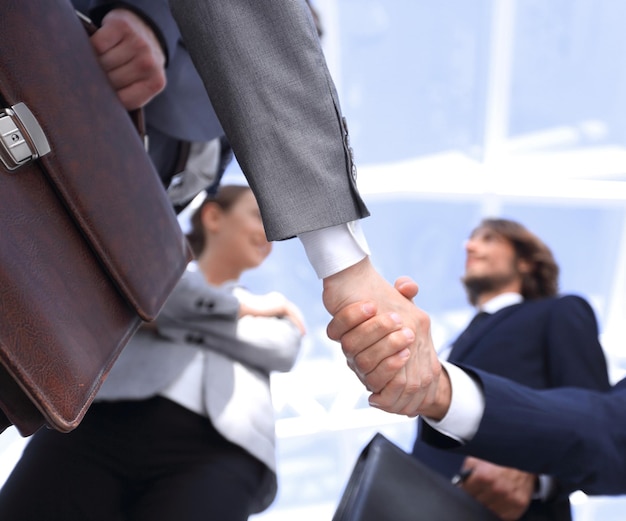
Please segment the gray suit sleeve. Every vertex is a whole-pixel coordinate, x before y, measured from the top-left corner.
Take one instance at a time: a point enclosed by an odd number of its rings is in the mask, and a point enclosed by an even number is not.
[[[270,347],[238,339],[237,328],[240,303],[238,299],[227,290],[212,286],[205,281],[200,271],[187,270],[171,294],[154,322],[159,336],[177,345],[183,345],[216,351],[229,357],[262,370],[267,373],[274,371],[287,371],[293,366],[298,349],[300,336],[295,325],[286,319],[274,321],[273,331],[276,336]]]
[[[334,85],[330,77],[311,16],[303,0],[231,0],[224,2],[209,0],[169,0],[186,44],[240,165],[258,199],[269,240],[281,240],[306,232],[344,223],[369,215],[355,185],[356,176],[346,130]]]
[[[236,334],[237,322],[239,311],[239,301],[230,292],[211,286],[205,282],[201,273],[187,270],[165,303],[154,323],[160,335],[174,342],[201,346],[205,337],[216,336],[233,338]]]
[[[237,338],[230,339],[212,338],[210,348],[238,361],[261,370],[268,374],[274,371],[286,372],[292,369],[300,348],[302,337],[297,327],[289,320],[285,318],[269,317],[244,317],[244,320],[252,321],[255,335],[246,335],[249,339],[241,338],[240,332]]]

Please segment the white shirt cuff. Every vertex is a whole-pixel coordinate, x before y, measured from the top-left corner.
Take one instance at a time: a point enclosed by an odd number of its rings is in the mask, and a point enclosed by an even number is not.
[[[450,379],[452,394],[449,410],[442,420],[436,421],[422,416],[424,421],[437,431],[461,443],[465,443],[473,438],[479,427],[485,408],[485,401],[483,392],[478,382],[460,368],[446,361],[441,361],[442,365],[447,372]],[[552,495],[555,484],[553,477],[543,474],[538,476],[539,483],[538,490],[533,494],[532,499],[548,500]]]
[[[554,490],[555,484],[554,478],[548,475],[542,475],[544,474],[538,476],[539,484],[538,490],[533,494],[532,499],[538,499],[543,501],[547,501],[552,495]]]
[[[438,421],[423,417],[424,421],[441,433],[462,443],[471,440],[477,431],[483,416],[485,405],[485,400],[482,390],[477,382],[460,368],[443,360],[442,365],[448,374],[450,379],[452,394],[449,410],[442,420]]]
[[[359,221],[352,222],[303,233],[298,236],[304,246],[307,256],[317,275],[321,279],[337,273],[357,263],[370,254],[368,245]]]

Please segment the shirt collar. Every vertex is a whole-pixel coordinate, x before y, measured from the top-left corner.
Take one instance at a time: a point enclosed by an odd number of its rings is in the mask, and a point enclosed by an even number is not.
[[[523,301],[523,298],[521,294],[514,292],[507,292],[498,295],[489,300],[482,305],[479,309],[479,311],[483,311],[488,313],[493,314],[497,312],[506,307],[517,304]]]

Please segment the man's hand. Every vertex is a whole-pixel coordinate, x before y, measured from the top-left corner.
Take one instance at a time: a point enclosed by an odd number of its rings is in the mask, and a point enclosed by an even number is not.
[[[517,521],[526,511],[531,501],[537,476],[513,468],[503,467],[471,457],[467,457],[463,465],[463,469],[472,469],[470,476],[462,484],[462,488],[493,512],[504,521]]]
[[[395,289],[380,276],[367,258],[357,264],[324,280],[323,302],[333,318],[327,329],[329,338],[340,341],[349,366],[372,393],[369,404],[390,412],[414,416],[422,409],[434,403],[440,392],[438,384],[442,370],[433,348],[430,330],[430,319],[427,314],[415,306],[411,300],[417,292],[417,286],[409,279],[401,279],[406,296]]]
[[[165,65],[165,55],[157,38],[148,24],[133,12],[125,9],[113,9],[102,19],[102,26],[91,36],[91,43],[95,50],[100,64],[107,75],[119,98],[126,109],[131,110],[141,107],[161,91],[166,86]]]

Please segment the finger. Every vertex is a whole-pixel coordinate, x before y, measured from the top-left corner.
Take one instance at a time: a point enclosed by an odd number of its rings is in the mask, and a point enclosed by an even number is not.
[[[166,77],[161,65],[152,59],[151,55],[137,55],[129,61],[124,62],[127,56],[123,53],[117,53],[117,47],[105,56],[116,54],[116,60],[117,66],[108,70],[107,75],[110,82],[125,107],[130,110],[141,107],[156,95],[163,90],[166,84]],[[110,66],[115,62],[109,61]]]
[[[398,399],[396,406],[402,413],[411,416],[416,415],[418,410],[424,411],[430,405],[436,402],[439,380],[442,369],[431,341],[429,319],[425,314],[418,326],[419,330],[412,352],[411,358],[404,367],[407,385],[402,394]]]
[[[404,333],[411,336],[409,341],[403,340],[396,335],[392,337],[390,335],[402,329],[401,319],[397,313],[392,312],[374,316],[357,325],[341,336],[340,340],[344,353],[348,359],[352,359],[364,351],[368,351],[368,358],[373,358],[372,365],[366,368],[366,372],[370,371],[384,358],[401,350],[413,341],[414,335],[412,331]],[[376,346],[380,349],[370,349]]]
[[[165,62],[165,58],[162,50],[158,42],[148,39],[147,35],[134,34],[123,34],[120,38],[109,38],[106,44],[108,47],[100,49],[98,58],[101,65],[105,71],[109,71],[114,70],[132,61],[138,69],[145,71],[159,70],[163,69]]]
[[[112,71],[119,71],[124,65],[128,69],[128,65],[132,63],[133,67],[140,66],[142,70],[142,74],[146,74],[145,70],[150,70],[155,67],[153,59],[149,54],[140,52],[129,45],[127,41],[123,41],[98,56],[98,60],[102,68],[110,78]]]
[[[441,406],[428,410],[428,406],[437,403],[435,399],[441,372],[441,366],[433,365],[430,370],[416,376],[412,373],[409,366],[414,363],[414,358],[410,357],[402,368],[377,395],[370,398],[370,404],[387,411],[412,417],[429,410],[434,411],[434,417],[441,418],[445,410]]]
[[[103,19],[103,24],[90,38],[91,44],[99,58],[120,44],[127,33],[114,18],[112,20],[109,15]]]
[[[134,109],[144,105],[162,90],[167,85],[164,67],[165,56],[158,40],[150,28],[135,14],[124,9],[110,11],[103,20],[103,25],[91,38],[91,42],[98,55],[98,60],[126,109]]]
[[[287,306],[288,312],[285,316],[294,323],[300,332],[303,337],[306,333],[306,326],[303,318],[301,314],[290,306]]]
[[[300,333],[302,336],[306,335],[306,327],[304,321],[298,316],[294,314],[289,314],[289,318],[295,325],[298,329]]]
[[[352,352],[346,346],[345,348],[342,340],[342,348],[347,359],[351,361],[357,371],[364,375],[383,370],[382,363],[388,358],[402,352],[406,352],[410,353],[409,347],[415,338],[413,331],[408,328],[401,328],[393,332],[363,350],[360,343]],[[408,358],[404,354],[402,358]]]
[[[467,470],[472,469],[477,466],[477,465],[480,460],[476,458],[471,456],[467,456],[464,460],[462,468],[464,470],[469,469]]]
[[[115,87],[117,95],[124,107],[128,110],[133,110],[142,107],[155,97],[158,93],[162,91],[165,86],[165,81],[161,81],[161,79],[156,77],[152,77],[141,81],[137,81],[126,86],[120,87]]]
[[[404,349],[396,353],[383,359],[376,367],[374,371],[364,374],[354,368],[353,369],[357,374],[368,390],[374,393],[378,393],[390,385],[390,383],[404,367],[410,357],[410,349]]]
[[[338,311],[334,316],[327,327],[327,334],[330,339],[338,341],[348,332],[360,324],[373,317],[377,311],[377,307],[375,303],[370,301],[361,301],[345,306]]]
[[[408,299],[411,300],[418,294],[419,288],[416,282],[407,276],[402,276],[395,281],[394,288],[398,291],[404,296]]]
[[[406,373],[402,368],[394,376],[384,387],[381,391],[370,396],[369,401],[370,405],[392,413],[406,415],[412,417],[416,416],[415,409],[409,406],[411,400],[415,399],[420,402],[419,391],[412,392],[410,396],[406,393],[407,384]]]

